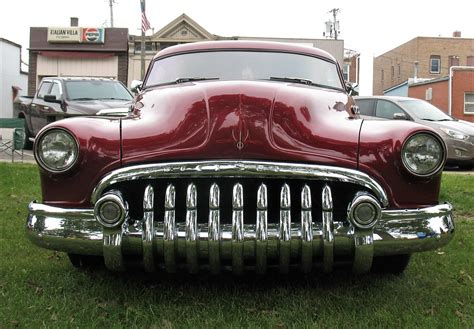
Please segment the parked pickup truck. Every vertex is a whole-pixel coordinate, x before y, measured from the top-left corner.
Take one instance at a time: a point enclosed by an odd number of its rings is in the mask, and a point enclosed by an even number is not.
[[[31,141],[43,127],[50,123],[68,117],[94,115],[105,115],[126,113],[133,99],[132,93],[119,81],[105,78],[77,77],[49,77],[42,80],[34,97],[18,97],[14,103],[14,114],[16,118],[25,118],[26,147],[31,146]]]

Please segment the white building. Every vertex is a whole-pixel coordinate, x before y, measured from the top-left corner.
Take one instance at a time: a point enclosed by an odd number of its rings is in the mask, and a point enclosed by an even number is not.
[[[21,46],[6,39],[0,38],[0,118],[13,118],[13,99],[15,96],[15,89],[20,88],[19,94],[24,96],[27,92],[28,73],[21,70]]]

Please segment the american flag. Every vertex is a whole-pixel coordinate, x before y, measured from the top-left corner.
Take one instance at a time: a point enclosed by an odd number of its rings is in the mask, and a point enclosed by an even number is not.
[[[145,0],[140,0],[141,8],[141,28],[144,33],[148,30],[151,29],[151,25],[146,16],[145,9]]]

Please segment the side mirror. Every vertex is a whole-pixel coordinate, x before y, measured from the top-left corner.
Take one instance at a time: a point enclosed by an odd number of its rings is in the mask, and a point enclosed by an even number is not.
[[[137,93],[140,91],[141,91],[142,87],[143,81],[137,80],[133,80],[131,83],[131,84],[130,88],[132,92]]]
[[[345,85],[347,93],[351,96],[358,96],[359,94],[357,87],[360,85],[357,83],[346,82]]]
[[[48,102],[62,104],[62,100],[61,99],[57,99],[55,95],[47,94],[48,95],[44,95],[43,100],[46,102]]]
[[[394,113],[393,115],[393,119],[396,120],[408,120],[408,118],[406,114],[404,113]]]

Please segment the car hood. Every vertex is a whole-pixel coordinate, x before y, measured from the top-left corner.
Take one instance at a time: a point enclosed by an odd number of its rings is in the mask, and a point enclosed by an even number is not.
[[[474,136],[474,126],[470,125],[470,124],[459,121],[451,120],[453,121],[430,121],[422,120],[421,122],[424,124],[436,129],[443,128],[449,128],[455,130],[471,136]]]
[[[67,114],[94,115],[101,110],[112,109],[124,109],[129,107],[132,103],[132,101],[112,100],[92,100],[88,101],[68,101]]]
[[[358,136],[362,120],[355,118],[351,113],[352,100],[343,92],[300,85],[277,82],[234,81],[208,82],[190,83],[147,90],[139,96],[135,105],[139,113],[135,118],[123,119],[122,124],[122,161],[124,165],[138,163],[162,161],[206,159],[241,159],[303,161],[330,164],[353,168],[357,167]]]

